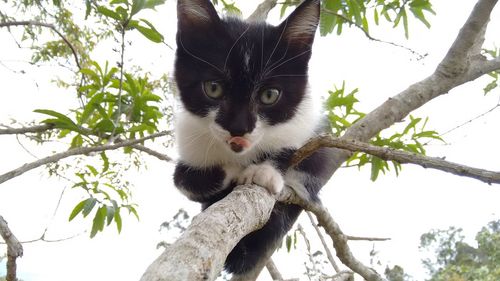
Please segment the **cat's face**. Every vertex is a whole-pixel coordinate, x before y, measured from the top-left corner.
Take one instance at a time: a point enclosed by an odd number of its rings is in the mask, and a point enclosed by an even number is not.
[[[178,0],[178,26],[175,76],[183,105],[188,112],[207,123],[214,138],[226,144],[228,148],[237,153],[244,153],[260,143],[264,135],[273,133],[273,127],[290,121],[296,116],[306,96],[308,62],[311,54],[311,47],[319,18],[319,0],[307,0],[300,6],[279,26],[273,26],[263,23],[248,23],[235,19],[220,19],[209,0]]]

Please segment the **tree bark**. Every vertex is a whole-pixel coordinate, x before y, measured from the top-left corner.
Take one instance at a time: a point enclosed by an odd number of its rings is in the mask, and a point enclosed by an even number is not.
[[[264,188],[254,185],[246,185],[238,187],[222,200],[214,204],[194,218],[190,226],[177,241],[166,249],[148,268],[140,280],[145,281],[190,280],[214,280],[220,273],[227,255],[243,236],[262,227],[269,218],[275,202],[274,197]]]
[[[22,257],[23,253],[23,248],[21,244],[8,227],[8,224],[1,215],[0,217],[0,236],[3,238],[7,245],[7,268],[6,281],[17,281],[17,265],[16,261],[18,257]]]

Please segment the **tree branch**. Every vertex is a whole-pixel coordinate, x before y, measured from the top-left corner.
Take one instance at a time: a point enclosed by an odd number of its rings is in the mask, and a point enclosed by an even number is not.
[[[341,271],[339,267],[335,261],[329,247],[328,247],[322,233],[310,212],[305,211],[319,238],[326,253],[329,261],[334,269],[337,274]]]
[[[258,21],[264,21],[268,18],[268,13],[276,6],[277,2],[277,0],[264,0],[254,11],[247,19],[247,21],[255,22]]]
[[[172,158],[165,154],[163,154],[147,147],[143,145],[139,144],[134,144],[136,145],[131,145],[131,147],[138,150],[151,155],[159,159],[160,160],[168,162],[172,162],[174,161]]]
[[[148,268],[140,280],[145,281],[176,280],[214,280],[219,275],[228,254],[243,236],[263,226],[270,216],[275,200],[266,189],[253,185],[238,186],[234,191],[196,216],[189,227],[176,242],[167,248]]]
[[[71,50],[72,53],[74,57],[75,62],[79,70],[81,67],[76,49],[66,37],[60,32],[59,32],[53,24],[49,24],[35,21],[16,21],[14,22],[0,22],[0,27],[22,26],[36,26],[45,27],[50,29],[56,33],[65,43]]]
[[[444,160],[443,158],[431,157],[394,149],[390,148],[376,146],[354,140],[348,140],[344,138],[335,138],[328,135],[324,135],[310,140],[307,145],[298,150],[292,162],[294,166],[303,160],[305,155],[309,155],[310,151],[315,151],[321,147],[333,147],[347,150],[353,152],[359,151],[370,154],[385,160],[391,160],[403,164],[407,163],[419,165],[425,168],[430,168],[454,174],[455,175],[468,177],[482,181],[489,184],[495,183],[500,185],[500,172],[495,172],[471,167]]]
[[[29,133],[38,133],[53,129],[55,125],[51,124],[43,124],[41,125],[37,125],[29,127],[13,128],[4,125],[0,125],[1,126],[6,128],[4,129],[0,129],[0,135],[24,134]]]
[[[408,114],[435,98],[447,93],[452,89],[467,82],[471,81],[493,70],[500,68],[500,59],[494,59],[487,61],[479,54],[472,54],[468,53],[474,48],[476,40],[482,40],[481,31],[486,27],[491,11],[498,0],[479,0],[458,35],[453,46],[454,51],[450,51],[441,62],[434,73],[422,80],[411,85],[405,90],[389,99],[346,130],[341,139],[367,142],[379,132],[404,119]],[[351,153],[345,150],[338,150],[335,161],[336,165],[339,166],[348,159]],[[454,67],[455,62],[458,66],[465,65],[467,67]],[[315,151],[309,150],[309,155]],[[477,31],[477,35],[470,31]]]
[[[7,128],[5,129],[0,129],[0,135],[4,135],[17,134],[17,135],[29,133],[39,133],[54,129],[55,129],[53,124],[47,124],[31,126],[31,127],[12,128],[8,126],[0,124],[0,126]],[[160,160],[172,163],[173,159],[167,155],[154,150],[140,144],[131,145],[133,148],[148,154],[159,159]],[[80,127],[80,129],[88,135],[98,136],[90,130],[86,128]],[[114,141],[114,143],[118,143],[124,140],[119,138]]]
[[[296,204],[299,205],[307,211],[314,213],[318,220],[318,223],[322,226],[333,241],[333,245],[336,251],[337,256],[342,262],[345,265],[368,281],[381,281],[384,279],[372,269],[363,264],[354,257],[347,243],[348,237],[343,232],[325,207],[319,202],[314,202],[302,199],[290,188],[285,188],[278,196],[278,201]]]
[[[16,260],[18,257],[22,257],[23,253],[23,248],[21,244],[14,235],[9,228],[7,223],[0,214],[0,235],[6,243],[8,247],[7,250],[7,270],[6,281],[17,281],[16,273],[17,269]]]
[[[266,267],[269,272],[271,276],[272,280],[282,280],[284,279],[280,272],[276,266],[273,260],[270,258],[267,263],[266,266]]]
[[[67,151],[58,153],[55,154],[24,165],[18,168],[8,172],[0,176],[0,184],[4,182],[20,175],[28,171],[46,164],[56,162],[62,159],[72,156],[76,155],[87,154],[95,152],[100,152],[108,150],[114,150],[123,147],[130,146],[141,143],[147,140],[168,135],[171,131],[162,131],[139,139],[127,140],[121,142],[93,147],[83,147],[71,149]]]

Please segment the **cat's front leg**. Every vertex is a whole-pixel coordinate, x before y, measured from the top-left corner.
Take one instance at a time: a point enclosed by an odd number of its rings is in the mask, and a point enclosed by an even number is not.
[[[281,172],[270,162],[265,162],[257,164],[253,164],[247,167],[240,175],[237,180],[238,184],[255,184],[263,187],[267,189],[270,193],[275,194],[279,193],[282,189],[284,185],[284,180]]]
[[[179,161],[175,168],[174,177],[174,184],[181,192],[191,200],[209,205],[221,199],[231,191],[231,186],[226,178],[226,173],[223,168],[219,166],[199,167],[195,167],[187,164],[181,161]]]

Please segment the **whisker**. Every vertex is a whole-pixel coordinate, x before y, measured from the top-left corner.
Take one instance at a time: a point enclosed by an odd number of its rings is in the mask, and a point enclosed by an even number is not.
[[[266,72],[265,74],[269,73],[278,68],[284,64],[289,62],[307,53],[311,52],[311,50],[306,50],[306,51],[299,53],[299,54],[292,57],[286,60],[275,66]]]
[[[224,65],[224,70],[226,70],[227,62],[231,53],[233,49],[241,38],[245,35],[245,34],[250,28],[250,26],[248,26],[246,30],[238,37],[231,47],[226,57]]]
[[[215,137],[211,136],[209,141],[209,145],[208,145],[206,150],[205,153],[204,162],[204,166],[207,166],[208,160],[208,154],[210,150],[214,143]]]
[[[287,46],[284,53],[283,54],[280,58],[280,59],[275,62],[265,69],[263,70],[265,71],[261,72],[261,77],[266,75],[268,75],[266,74],[270,72],[268,70],[272,68],[283,60],[286,56],[288,52],[288,46],[289,48],[288,44]]]
[[[188,53],[191,56],[196,59],[209,65],[214,68],[221,73],[225,73],[223,71],[213,64],[197,56],[192,53],[186,48],[185,47],[182,41],[182,37],[180,36],[179,35],[179,39],[182,49]]]
[[[288,21],[288,17],[285,21],[285,26],[284,26],[282,31],[279,37],[277,42],[274,47],[273,50],[270,55],[268,59],[264,68],[265,69],[269,63],[269,62],[274,54],[278,46],[281,41],[283,35],[286,29]]]
[[[200,132],[198,132],[189,136],[185,139],[189,140],[185,143],[182,144],[185,146],[189,146],[195,143],[195,141],[206,135],[210,133],[210,132],[207,131],[199,133]]]
[[[262,26],[261,39],[261,60],[260,69],[260,73],[262,73],[264,68],[263,64],[264,54],[264,34],[265,28],[266,27]]]
[[[283,74],[279,75],[275,75],[267,77],[264,78],[269,79],[279,77],[305,77],[309,75],[306,74]]]

